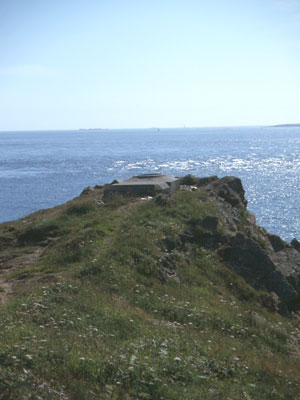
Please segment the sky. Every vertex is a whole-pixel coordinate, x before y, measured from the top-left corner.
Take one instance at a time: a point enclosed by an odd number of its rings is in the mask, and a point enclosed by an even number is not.
[[[284,123],[300,123],[300,0],[69,0],[0,0],[0,130],[50,130],[54,129],[182,127],[269,125]]]

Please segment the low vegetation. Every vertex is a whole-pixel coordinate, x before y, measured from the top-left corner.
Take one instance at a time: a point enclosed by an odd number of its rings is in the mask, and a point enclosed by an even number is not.
[[[115,197],[105,204],[101,200],[101,189],[82,196],[62,206],[37,213],[13,223],[2,224],[0,228],[1,262],[0,288],[9,285],[13,295],[7,295],[0,289],[3,302],[0,321],[0,399],[49,399],[158,400],[189,399],[251,400],[272,399],[293,400],[300,399],[299,360],[300,327],[297,313],[284,317],[267,307],[272,298],[271,294],[253,289],[240,277],[224,265],[215,251],[200,246],[202,235],[206,235],[206,228],[196,223],[201,218],[218,216],[218,211],[202,188],[194,191],[180,191],[169,198],[160,197],[146,200]]]

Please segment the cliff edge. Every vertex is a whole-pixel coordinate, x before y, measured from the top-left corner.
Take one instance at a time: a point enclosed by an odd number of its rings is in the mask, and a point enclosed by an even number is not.
[[[278,236],[269,233],[263,228],[257,225],[255,216],[247,210],[247,202],[244,196],[245,193],[240,179],[233,177],[225,177],[220,179],[216,178],[213,182],[204,185],[204,189],[216,206],[218,211],[218,217],[214,221],[215,227],[206,229],[210,232],[200,240],[200,245],[209,248],[214,248],[230,268],[234,270],[256,289],[266,290],[274,295],[274,299],[278,300],[279,310],[283,311],[299,309],[300,247],[299,242],[295,239],[289,244]],[[205,226],[205,220],[198,222]]]

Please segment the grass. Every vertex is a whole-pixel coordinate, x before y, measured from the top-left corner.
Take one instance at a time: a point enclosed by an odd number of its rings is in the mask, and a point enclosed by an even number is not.
[[[14,272],[8,277],[16,279],[18,273],[30,272],[34,278],[25,282],[1,311],[0,328],[0,399],[80,399],[127,400],[224,399],[229,400],[252,399],[300,399],[299,360],[295,354],[299,350],[300,330],[295,319],[283,317],[262,306],[270,301],[270,294],[255,291],[238,276],[224,266],[214,251],[199,246],[200,235],[207,233],[205,229],[196,231],[190,221],[200,221],[207,216],[218,216],[218,212],[202,190],[191,192],[179,192],[162,206],[151,200],[145,202],[117,197],[107,204],[97,205],[92,197],[81,198],[43,215],[44,220],[29,220],[25,227],[16,225],[17,238],[28,238],[17,243],[25,251],[32,250],[46,241],[44,252],[36,263]],[[35,240],[27,233],[38,232]]]

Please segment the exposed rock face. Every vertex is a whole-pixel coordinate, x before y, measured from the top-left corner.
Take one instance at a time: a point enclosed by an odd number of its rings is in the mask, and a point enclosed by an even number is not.
[[[295,237],[291,242],[291,244],[296,250],[300,252],[300,243]]]
[[[288,246],[288,244],[282,240],[279,236],[272,234],[270,234],[269,237],[270,242],[275,252],[282,250]]]
[[[266,289],[270,292],[275,292],[282,303],[281,308],[282,313],[286,311],[286,306],[290,306],[298,299],[296,287],[288,279],[291,272],[291,268],[286,268],[286,265],[282,265],[279,259],[272,258],[272,253],[268,254],[261,244],[253,238],[238,233],[232,239],[228,248],[223,254],[224,260],[228,262],[236,272],[243,276],[247,282],[257,289]],[[289,260],[290,263],[296,260]]]
[[[81,195],[85,195],[89,194],[89,193],[94,191],[94,188],[90,186],[87,186],[86,189],[85,187],[81,193]]]
[[[244,196],[245,192],[242,185],[241,181],[239,178],[228,176],[230,177],[225,177],[217,180],[213,182],[212,186],[219,196],[233,206],[239,205],[240,203],[246,206],[247,202]]]
[[[280,302],[280,311],[284,313],[288,310],[299,309],[300,305],[300,243],[295,239],[289,244],[276,235],[269,234],[265,229],[258,226],[253,215],[246,210],[247,202],[244,196],[245,192],[240,179],[233,177],[226,177],[214,180],[205,186],[207,192],[217,206],[219,214],[219,220],[215,217],[207,217],[198,223],[199,228],[193,226],[191,230],[192,235],[197,241],[196,229],[204,228],[206,232],[199,240],[199,245],[208,248],[217,248],[220,255],[227,264],[231,268],[241,275],[251,285],[257,289],[263,289],[275,293]]]

